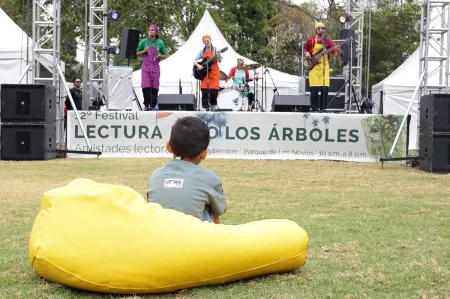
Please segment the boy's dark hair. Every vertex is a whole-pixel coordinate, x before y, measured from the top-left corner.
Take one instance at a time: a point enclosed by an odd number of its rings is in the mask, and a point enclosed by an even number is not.
[[[172,127],[169,143],[174,154],[182,158],[189,158],[191,159],[196,157],[209,146],[210,138],[209,128],[204,121],[195,117],[190,116],[178,119]]]

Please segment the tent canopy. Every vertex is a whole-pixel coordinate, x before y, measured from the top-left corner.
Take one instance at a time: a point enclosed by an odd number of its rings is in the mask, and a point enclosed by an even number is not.
[[[0,84],[15,84],[32,59],[32,40],[0,7],[0,40],[2,41],[0,44]],[[52,67],[53,59],[51,55],[47,54],[41,56],[41,60],[50,67]],[[50,76],[47,70],[43,67],[41,67],[41,71],[46,77]],[[28,76],[28,82],[26,82],[26,77],[20,82],[22,83],[31,83],[31,76]],[[60,66],[64,72],[64,64],[61,60]]]
[[[375,103],[379,106],[382,102],[384,114],[397,114],[404,115],[414,94],[414,91],[419,82],[420,72],[419,73],[420,59],[420,48],[418,48],[393,72],[387,77],[376,85],[372,86],[372,96]],[[418,149],[417,139],[418,115],[418,99],[417,94],[410,112],[411,117],[410,128],[409,149]],[[428,61],[428,67],[429,77],[428,75],[427,85],[445,85],[445,78],[441,78],[443,82],[440,82],[439,73],[440,62],[436,61]],[[429,56],[441,56],[437,50],[441,48],[434,41],[430,40]],[[443,71],[445,74],[445,66]]]

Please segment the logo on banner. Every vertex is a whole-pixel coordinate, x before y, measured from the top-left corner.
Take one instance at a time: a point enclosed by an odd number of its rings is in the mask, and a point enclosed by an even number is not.
[[[184,183],[184,179],[165,179],[164,186],[164,188],[182,188]]]

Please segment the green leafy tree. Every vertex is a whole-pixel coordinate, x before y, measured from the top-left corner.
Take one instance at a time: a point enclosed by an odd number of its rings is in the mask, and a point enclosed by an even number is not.
[[[417,0],[405,0],[402,4],[397,1],[391,0],[381,0],[372,11],[370,62],[369,92],[371,90],[371,86],[381,81],[389,75],[396,69],[418,48],[420,41],[420,23],[421,15],[420,2]],[[367,62],[367,51],[364,51],[364,62]],[[365,26],[369,26],[367,15]],[[367,66],[364,67],[364,77],[366,74]],[[365,34],[365,40],[369,36]],[[367,46],[367,39],[364,45]],[[363,92],[365,93],[365,86]]]
[[[274,1],[268,0],[255,0],[251,1],[245,0],[221,0],[209,2],[212,4],[210,12],[219,28],[224,36],[233,48],[240,54],[254,60],[260,60],[263,55],[263,50],[269,41],[270,33],[263,30],[267,25],[269,21],[276,13]]]
[[[303,42],[313,33],[314,23],[315,18],[314,13],[318,10],[318,6],[314,3],[305,3],[299,6],[293,5],[286,1],[277,1],[276,6],[278,13],[272,17],[265,29],[270,36],[269,42],[264,48],[265,61],[262,62],[275,69],[295,75],[300,75],[301,71],[301,63],[303,62],[302,51]]]

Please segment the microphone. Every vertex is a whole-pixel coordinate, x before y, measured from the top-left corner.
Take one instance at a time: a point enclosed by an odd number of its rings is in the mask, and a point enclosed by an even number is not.
[[[158,56],[159,53],[160,55],[160,52],[158,51],[155,56],[153,60],[154,62]]]

